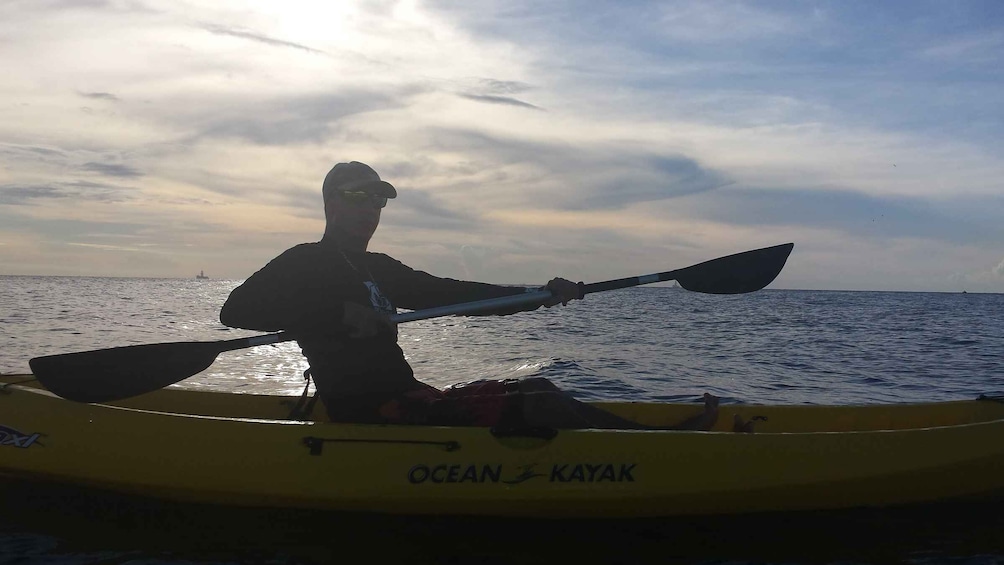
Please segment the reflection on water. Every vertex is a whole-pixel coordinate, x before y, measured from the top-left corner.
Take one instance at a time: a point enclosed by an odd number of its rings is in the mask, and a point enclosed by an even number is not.
[[[25,509],[14,520],[9,514],[0,519],[0,557],[18,555],[22,561],[11,558],[5,563],[158,563],[179,565],[185,563],[530,563],[534,564],[573,563],[946,563],[969,564],[998,563],[1004,554],[1004,517],[995,504],[979,503],[918,507],[889,511],[870,510],[667,520],[552,521],[402,517],[259,509],[235,510],[212,506],[184,505],[62,488],[55,491],[24,486],[17,495],[7,495],[7,502]]]
[[[663,288],[637,288],[593,295],[567,306],[504,317],[439,318],[400,325],[400,342],[418,377],[438,387],[479,378],[546,376],[583,399],[680,400],[697,401],[706,390],[729,402],[766,403],[867,403],[961,399],[1004,390],[992,376],[1001,374],[1000,340],[1004,330],[1004,295],[863,292],[767,291],[738,296],[714,296]],[[218,320],[218,310],[238,281],[43,277],[0,277],[0,372],[28,372],[27,360],[35,356],[140,343],[228,339],[257,334],[223,327]],[[306,364],[294,342],[223,353],[210,368],[179,386],[245,392],[298,394]]]

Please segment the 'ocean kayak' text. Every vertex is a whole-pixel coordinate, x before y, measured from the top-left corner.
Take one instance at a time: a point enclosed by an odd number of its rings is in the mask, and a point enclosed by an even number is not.
[[[533,465],[520,466],[518,472],[505,473],[502,464],[493,465],[457,464],[426,465],[422,464],[413,466],[408,473],[408,479],[411,484],[432,483],[494,483],[517,484],[537,477],[547,477],[549,482],[556,483],[578,482],[583,483],[618,482],[634,482],[633,472],[637,464],[585,463],[553,464],[548,473],[534,472]]]

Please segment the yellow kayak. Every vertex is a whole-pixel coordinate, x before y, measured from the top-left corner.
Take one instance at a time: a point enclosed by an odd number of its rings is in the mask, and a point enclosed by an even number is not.
[[[782,406],[722,405],[719,427],[709,432],[613,430],[527,430],[500,436],[485,428],[355,425],[324,423],[321,407],[307,420],[289,419],[296,397],[206,392],[169,388],[106,405],[70,402],[41,389],[28,375],[0,375],[0,476],[57,482],[180,500],[244,506],[315,508],[402,514],[482,515],[542,517],[640,517],[826,509],[928,502],[1004,493],[1004,403],[991,399],[920,404],[849,406]],[[674,423],[701,411],[698,404],[600,403],[602,408],[651,425]],[[756,422],[755,433],[733,433],[730,428],[733,414]]]

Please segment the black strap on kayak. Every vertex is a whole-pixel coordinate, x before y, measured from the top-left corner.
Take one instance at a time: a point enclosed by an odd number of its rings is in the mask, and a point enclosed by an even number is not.
[[[490,429],[490,433],[497,438],[531,438],[545,440],[553,440],[558,434],[558,430],[554,428],[543,426],[527,426],[511,427],[495,426]]]
[[[318,437],[308,436],[303,438],[303,444],[310,449],[310,455],[318,456],[322,454],[323,446],[326,443],[356,443],[379,444],[397,444],[426,445],[442,447],[449,452],[459,450],[461,446],[459,442],[453,441],[396,440],[392,439],[376,439],[372,440],[362,439],[320,438]]]
[[[312,397],[308,395],[312,375],[309,367],[302,373],[306,382],[304,390],[300,398],[290,412],[289,419],[294,420],[305,420],[309,418],[312,413],[318,397],[315,386],[315,393]]]

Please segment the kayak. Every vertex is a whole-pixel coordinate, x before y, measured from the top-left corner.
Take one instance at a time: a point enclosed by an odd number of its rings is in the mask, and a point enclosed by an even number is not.
[[[75,485],[175,500],[250,507],[306,508],[400,514],[554,517],[648,517],[809,510],[935,502],[1004,494],[1004,402],[991,398],[933,403],[844,406],[796,405],[723,405],[717,427],[709,431],[569,430],[341,424],[325,422],[322,407],[298,419],[289,418],[298,397],[211,392],[169,388],[106,404],[67,401],[43,389],[28,375],[4,375],[0,377],[0,478]],[[646,424],[667,425],[701,412],[701,404],[604,402],[599,407]],[[756,422],[754,433],[732,432],[732,415]]]

